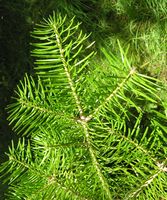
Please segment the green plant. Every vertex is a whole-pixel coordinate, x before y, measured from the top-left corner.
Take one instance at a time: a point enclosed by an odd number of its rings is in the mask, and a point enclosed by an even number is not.
[[[116,199],[158,199],[167,197],[167,183],[166,168],[167,161],[166,157],[167,153],[166,145],[167,141],[166,116],[166,105],[160,97],[160,93],[164,90],[163,86],[155,79],[139,73],[131,64],[127,58],[128,48],[124,52],[118,40],[119,56],[112,55],[107,48],[102,48],[102,58],[97,57],[93,49],[94,43],[88,44],[87,40],[88,36],[80,30],[79,23],[75,23],[75,19],[69,20],[59,14],[47,19],[37,27],[31,35],[35,38],[32,54],[36,59],[35,63],[37,76],[33,78],[26,75],[24,79],[17,88],[15,100],[8,108],[10,113],[9,120],[16,132],[23,135],[16,146],[13,141],[8,154],[8,160],[0,168],[4,181],[9,183],[8,199],[35,199],[63,199],[101,200]]]
[[[166,10],[167,2],[166,0],[159,1],[153,0],[146,1],[124,0],[118,0],[114,1],[110,0],[100,0],[99,6],[102,14],[97,21],[103,26],[98,26],[97,31],[100,30],[104,36],[102,45],[103,47],[106,43],[115,53],[117,41],[118,37],[122,46],[126,46],[130,44],[129,53],[128,57],[133,58],[133,65],[140,67],[145,65],[144,70],[153,76],[165,81],[166,69],[166,42],[167,24],[166,22],[167,14]]]

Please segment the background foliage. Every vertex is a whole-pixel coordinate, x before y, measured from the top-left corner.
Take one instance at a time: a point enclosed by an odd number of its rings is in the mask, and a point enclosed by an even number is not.
[[[167,47],[166,43],[167,19],[166,0],[156,1],[158,0],[137,1],[127,0],[98,0],[100,1],[92,0],[30,0],[1,0],[1,5],[0,9],[1,13],[1,26],[0,33],[1,45],[0,82],[0,149],[1,153],[0,158],[1,163],[5,158],[3,153],[6,149],[11,138],[17,139],[11,130],[6,119],[7,115],[5,108],[9,101],[12,92],[19,80],[21,79],[25,72],[32,74],[33,72],[33,65],[30,56],[29,42],[30,42],[29,32],[33,29],[35,23],[40,21],[44,17],[48,16],[54,10],[58,10],[63,14],[67,14],[70,16],[76,15],[77,20],[82,21],[82,27],[87,33],[92,32],[90,40],[96,40],[96,47],[97,51],[102,46],[108,46],[112,52],[117,53],[116,42],[117,38],[121,41],[121,45],[126,47],[130,43],[130,48],[129,55],[134,65],[140,67],[140,69],[146,73],[159,78],[165,82],[167,73],[166,66],[166,57]]]

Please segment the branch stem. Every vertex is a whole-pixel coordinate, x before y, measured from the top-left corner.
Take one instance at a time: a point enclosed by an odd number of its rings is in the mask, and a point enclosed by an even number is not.
[[[75,90],[75,89],[70,73],[68,69],[69,64],[67,62],[64,54],[64,50],[62,46],[61,39],[61,38],[58,31],[56,26],[54,25],[53,29],[54,28],[57,43],[60,53],[61,58],[64,68],[66,76],[67,76],[68,82],[72,91],[73,96],[77,105],[80,115],[80,117],[83,113],[83,111],[81,107],[79,99]]]
[[[104,107],[105,107],[106,104],[117,94],[120,89],[121,91],[121,88],[123,88],[125,83],[127,82],[132,75],[136,73],[135,68],[132,68],[127,76],[117,87],[105,100],[100,106],[95,109],[94,113],[90,115],[87,117],[87,121],[91,120],[97,113],[99,113],[100,110]]]
[[[142,185],[135,191],[128,196],[127,199],[128,200],[128,199],[136,197],[142,190],[150,185],[160,173],[162,173],[167,172],[167,167],[165,166],[166,162],[167,159],[164,159],[166,160],[162,163],[158,163],[157,166],[159,168],[157,172],[156,170],[156,173],[149,178],[149,179],[145,181],[143,185]]]
[[[95,153],[92,147],[89,133],[87,125],[87,122],[82,120],[81,123],[83,127],[85,133],[86,139],[87,144],[89,151],[93,164],[94,165],[97,172],[99,178],[102,184],[102,187],[106,193],[106,194],[108,198],[108,200],[112,200],[112,196],[110,191],[109,186],[106,179],[103,174],[100,168],[98,161],[97,161]]]
[[[84,119],[86,119],[83,115],[83,111],[79,99],[75,90],[75,88],[69,71],[68,68],[69,67],[67,62],[66,61],[64,53],[64,49],[62,47],[61,39],[58,31],[56,26],[54,26],[54,28],[57,44],[59,48],[61,58],[64,68],[69,84],[72,91],[73,96],[77,105],[79,112],[81,121],[80,121],[83,127],[86,138],[87,143],[89,151],[93,164],[94,165],[97,172],[99,178],[102,184],[102,186],[108,197],[108,200],[112,200],[112,197],[110,191],[109,186],[105,178],[102,173],[98,162],[96,158],[95,153],[93,149],[90,141],[90,137],[87,126],[87,121]]]

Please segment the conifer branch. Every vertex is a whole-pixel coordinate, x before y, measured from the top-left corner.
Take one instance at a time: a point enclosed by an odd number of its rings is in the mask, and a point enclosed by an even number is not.
[[[164,162],[160,164],[159,162],[157,165],[157,167],[160,169],[154,173],[150,178],[149,176],[149,179],[144,182],[138,189],[137,187],[137,190],[130,194],[128,196],[126,199],[127,200],[131,198],[137,197],[141,191],[145,188],[146,188],[158,177],[160,173],[164,173],[167,172],[167,168],[166,165],[167,157]]]
[[[9,194],[13,200],[16,196],[20,199],[26,198],[33,199],[52,199],[95,200],[130,199],[142,195],[150,193],[150,188],[157,192],[153,182],[157,182],[157,187],[166,188],[165,180],[167,171],[166,160],[160,162],[166,155],[166,128],[164,124],[166,117],[163,113],[165,108],[158,94],[160,87],[156,80],[137,73],[136,69],[132,68],[130,63],[119,42],[118,47],[121,54],[119,58],[113,54],[109,54],[107,49],[103,49],[104,59],[104,68],[101,64],[101,59],[92,63],[96,65],[90,69],[88,63],[94,52],[83,52],[92,46],[86,43],[88,36],[81,31],[77,32],[80,24],[74,25],[74,18],[66,24],[67,17],[63,18],[59,15],[55,15],[47,20],[34,31],[33,35],[36,40],[32,54],[37,58],[35,62],[38,76],[37,85],[34,78],[26,76],[23,82],[18,85],[16,102],[9,106],[10,114],[9,119],[11,123],[15,122],[14,129],[26,135],[29,131],[31,135],[27,145],[23,137],[23,142],[18,141],[18,147],[9,148],[8,161],[0,169],[0,173],[4,172],[5,182],[9,181]],[[146,113],[155,115],[153,119],[147,117],[148,123],[142,122]],[[163,185],[157,180],[164,177]]]
[[[68,189],[64,184],[59,182],[59,180],[55,177],[57,176],[52,175],[48,177],[43,172],[36,170],[36,168],[32,166],[31,165],[21,161],[17,159],[17,158],[10,155],[9,158],[10,161],[13,161],[18,164],[22,167],[26,169],[23,170],[29,170],[33,172],[33,173],[38,175],[40,177],[45,179],[46,181],[47,179],[47,184],[46,184],[34,194],[31,195],[31,197],[36,196],[36,198],[38,193],[47,191],[47,188],[51,185],[54,185],[55,188],[55,185],[59,185],[57,186],[66,193],[67,193],[67,192],[72,194],[73,197],[74,195],[77,199],[82,200],[92,200],[92,199],[84,197],[80,194],[69,187]],[[16,180],[14,179],[13,179],[12,182]],[[29,198],[30,200],[34,198]],[[44,190],[45,188],[46,190]]]
[[[72,91],[73,96],[76,102],[76,106],[77,105],[80,116],[82,116],[83,112],[82,107],[81,109],[81,104],[79,100],[79,96],[78,98],[76,91],[75,90],[74,84],[71,77],[70,73],[68,69],[68,65],[69,65],[66,61],[64,53],[64,50],[62,46],[61,38],[59,34],[59,30],[58,32],[57,28],[55,24],[53,26],[55,33],[57,43],[60,53],[61,58],[64,68],[66,75],[68,79],[69,84]]]
[[[73,96],[75,100],[80,114],[81,122],[82,126],[83,126],[86,138],[87,144],[87,146],[89,150],[92,160],[93,164],[94,165],[100,180],[102,184],[102,186],[106,192],[107,195],[110,200],[112,199],[112,197],[110,191],[109,186],[102,173],[100,169],[100,167],[98,163],[90,141],[89,134],[87,128],[87,126],[83,120],[87,119],[83,116],[83,111],[81,107],[81,104],[75,90],[72,79],[71,78],[70,74],[68,70],[68,63],[67,63],[64,55],[64,51],[61,44],[61,41],[59,33],[55,25],[54,26],[54,27],[56,38],[60,52],[61,58],[64,66],[65,72],[69,82],[70,87],[72,91]],[[106,100],[109,101],[110,98]],[[128,76],[127,80],[129,78]]]
[[[96,113],[97,115],[104,106],[105,108],[105,106],[117,93],[118,92],[122,89],[131,76],[133,76],[136,72],[135,68],[132,68],[126,78],[124,78],[124,79],[116,88],[103,102],[99,107],[97,107],[93,113],[94,114],[89,115],[86,119],[86,121],[87,121],[91,120],[95,115],[96,117]]]
[[[26,101],[21,99],[17,100],[19,101],[20,105],[27,108],[27,109],[29,108],[33,108],[31,109],[36,110],[37,113],[38,111],[42,113],[46,113],[50,115],[57,116],[61,117],[59,116],[63,115],[62,113],[54,111],[54,110],[47,108],[37,104],[34,104],[33,102],[26,100]]]
[[[129,195],[127,199],[126,200],[130,199],[131,198],[137,197],[138,194],[139,196],[139,194],[142,190],[150,185],[154,180],[161,172],[160,170],[158,171],[153,175],[146,181],[145,180],[144,184],[140,186],[141,187],[136,190],[136,191]]]
[[[139,115],[139,117],[137,119],[133,129],[130,133],[129,137],[124,134],[123,134],[119,131],[116,132],[112,130],[112,129],[107,126],[106,127],[106,128],[110,134],[114,134],[119,136],[121,139],[125,140],[130,144],[131,144],[136,148],[141,151],[147,156],[149,156],[149,158],[157,165],[155,166],[159,166],[159,159],[152,153],[150,152],[152,151],[147,150],[143,145],[138,143],[136,139],[136,141],[131,139],[131,137],[136,130],[137,132],[137,129],[140,129],[141,118],[143,114],[142,111]],[[144,137],[148,131],[147,127],[144,134]],[[101,124],[103,124],[102,121]]]
[[[89,134],[87,122],[82,120],[81,123],[83,127],[86,139],[88,150],[89,148],[89,152],[92,160],[92,163],[95,168],[97,172],[97,174],[101,183],[102,183],[102,187],[106,193],[107,196],[109,200],[112,200],[112,197],[109,186],[106,179],[103,174],[100,168],[100,166],[97,160],[96,155],[93,149],[91,142],[90,136]]]
[[[119,137],[123,137],[121,138],[125,140],[129,142],[128,143],[132,144],[132,145],[141,151],[147,156],[149,156],[152,161],[156,164],[158,163],[158,159],[156,158],[152,155],[151,155],[149,151],[141,145],[140,145],[136,142],[133,140],[132,140],[124,135],[118,134],[121,136]]]
[[[109,134],[113,135],[113,134],[119,137],[124,141],[126,141],[130,144],[131,144],[136,148],[142,152],[147,156],[149,156],[149,158],[157,165],[155,166],[159,166],[159,159],[154,156],[156,155],[154,155],[141,144],[138,143],[136,139],[136,141],[132,140],[130,136],[131,136],[131,135],[128,137],[124,135],[121,131],[117,131],[113,130],[107,126],[106,126],[104,130],[108,131]],[[102,121],[101,124],[103,124],[103,127],[104,125]],[[147,133],[147,130],[146,131]],[[131,132],[132,134],[132,131]]]
[[[60,185],[58,186],[66,192],[66,193],[70,193],[75,197],[80,200],[93,200],[93,199],[85,197],[82,196],[82,195],[70,188],[65,187],[62,183],[61,185],[56,178],[57,177],[52,176],[50,177],[49,178],[48,185],[52,185],[50,184],[56,185],[54,184]]]

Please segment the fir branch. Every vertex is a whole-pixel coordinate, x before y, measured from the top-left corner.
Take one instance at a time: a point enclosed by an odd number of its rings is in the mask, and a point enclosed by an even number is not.
[[[49,108],[47,108],[41,105],[35,104],[33,102],[22,99],[19,99],[18,101],[22,107],[26,107],[27,109],[32,108],[34,111],[35,109],[37,113],[38,111],[42,113],[47,113],[49,115],[56,116],[56,115],[60,117],[60,116],[64,114],[55,111]]]
[[[131,69],[128,75],[124,79],[117,87],[104,101],[100,106],[95,109],[94,113],[87,117],[86,119],[87,121],[92,119],[93,116],[97,116],[95,115],[98,114],[103,107],[105,107],[105,106],[118,92],[118,91],[122,89],[131,76],[136,73],[135,69]]]
[[[69,84],[72,91],[73,96],[76,102],[80,115],[80,117],[83,113],[83,111],[81,107],[81,103],[80,103],[79,99],[75,90],[74,84],[71,77],[70,72],[67,70],[69,69],[68,64],[66,61],[64,53],[64,49],[63,49],[60,35],[58,31],[58,27],[57,29],[56,24],[53,25],[53,26],[55,33],[56,38],[58,47],[60,52],[61,59],[63,64],[66,75],[68,79]]]
[[[101,180],[102,186],[103,188],[106,193],[107,196],[109,200],[112,200],[112,196],[110,190],[110,188],[105,177],[104,176],[100,168],[100,166],[97,160],[96,155],[93,149],[91,142],[90,136],[89,134],[87,122],[86,122],[82,120],[81,123],[83,127],[86,139],[87,145],[88,148],[91,156],[92,162],[92,163],[94,166],[97,172],[97,174],[99,178],[100,182]]]
[[[7,161],[6,166],[7,169],[10,165],[12,162],[11,169],[17,168],[17,174],[18,174],[15,178],[11,178],[9,183],[11,184],[12,183],[18,182],[18,179],[22,179],[22,174],[31,172],[36,175],[38,176],[38,180],[43,179],[45,180],[45,184],[41,187],[43,188],[38,188],[38,189],[34,194],[32,193],[30,198],[28,196],[28,199],[34,199],[33,197],[35,197],[35,198],[41,193],[47,193],[47,190],[50,185],[53,185],[55,189],[56,188],[56,184],[65,194],[67,193],[71,194],[74,198],[82,200],[91,200],[91,198],[83,197],[79,192],[75,191],[71,188],[66,186],[61,182],[58,179],[56,175],[48,175],[42,170],[39,167],[41,164],[36,165],[37,163],[30,161],[30,156],[27,154],[30,154],[31,150],[30,151],[30,146],[29,142],[27,147],[25,147],[25,141],[23,138],[23,142],[19,141],[17,148],[17,152],[16,151],[14,147],[14,145],[12,142],[12,148],[10,148],[9,161]],[[26,149],[26,153],[25,155],[24,149]],[[19,154],[17,153],[21,153],[21,158]],[[20,175],[18,172],[19,170],[21,173]],[[24,155],[26,159],[25,161],[24,159]]]
[[[132,67],[127,57],[127,49],[125,52],[118,41],[118,46],[120,53],[119,58],[102,48],[104,56],[102,61],[98,59],[93,62],[93,67],[89,67],[90,60],[95,53],[89,51],[93,44],[86,43],[89,36],[79,30],[80,22],[75,25],[74,18],[68,22],[67,17],[62,18],[60,14],[54,15],[36,28],[32,34],[35,39],[33,54],[36,58],[35,67],[38,77],[36,81],[31,77],[26,76],[17,89],[17,95],[16,102],[9,106],[10,112],[9,119],[11,123],[15,122],[14,129],[25,134],[30,133],[30,143],[18,142],[18,146],[9,149],[9,160],[0,168],[1,172],[5,171],[4,178],[7,174],[6,181],[10,182],[9,195],[12,199],[16,197],[20,198],[39,199],[104,200],[132,198],[144,195],[143,191],[150,197],[149,187],[152,187],[152,191],[156,192],[153,182],[157,182],[157,187],[161,185],[160,177],[166,178],[166,143],[166,130],[165,123],[166,117],[164,111],[163,103],[157,93],[162,88],[156,80],[138,73],[136,69]],[[148,116],[144,119],[146,113],[153,115],[152,119]],[[162,189],[166,187],[166,183],[162,180]]]
[[[140,193],[143,189],[148,187],[154,180],[155,179],[159,176],[160,173],[164,173],[167,172],[167,168],[166,165],[167,157],[164,162],[163,160],[163,163],[158,163],[157,165],[159,169],[147,180],[138,188],[133,193],[129,194],[127,198],[125,199],[127,200],[131,198],[133,198],[139,196]]]
[[[29,170],[33,172],[35,174],[39,174],[37,175],[41,178],[48,179],[48,183],[45,185],[40,189],[39,188],[37,192],[34,193],[36,194],[30,194],[33,195],[29,198],[27,199],[33,199],[33,196],[37,197],[39,193],[43,193],[43,192],[47,191],[48,188],[51,184],[54,185],[54,189],[57,184],[61,189],[62,191],[63,189],[63,192],[72,194],[73,197],[76,197],[76,199],[85,200],[92,200],[89,198],[83,197],[82,195],[75,191],[70,188],[68,188],[62,183],[60,183],[56,177],[52,175],[53,176],[46,177],[46,175],[41,171],[35,170],[34,166],[32,166],[24,162],[20,161],[15,157],[10,156],[9,159],[14,162],[25,168],[25,170]],[[16,179],[12,179],[12,182],[16,181],[14,180]],[[19,178],[21,178],[20,176]],[[44,190],[45,189],[47,190]]]

